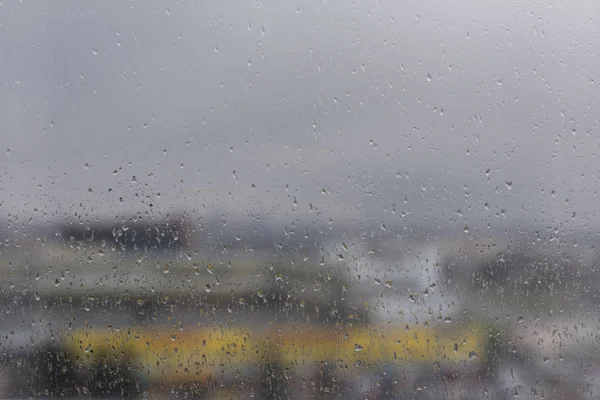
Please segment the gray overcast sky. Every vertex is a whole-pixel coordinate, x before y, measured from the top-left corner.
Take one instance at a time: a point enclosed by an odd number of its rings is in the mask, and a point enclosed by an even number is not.
[[[242,216],[253,211],[279,220],[309,219],[311,203],[321,219],[360,221],[370,217],[380,220],[485,229],[486,225],[529,223],[599,227],[598,103],[600,30],[598,5],[594,1],[560,2],[452,1],[271,1],[216,5],[223,2],[127,1],[87,2],[73,1],[6,3],[0,7],[0,126],[0,211],[41,218],[42,211],[54,216],[84,213],[105,215],[146,210],[151,202],[156,213],[183,208]]]

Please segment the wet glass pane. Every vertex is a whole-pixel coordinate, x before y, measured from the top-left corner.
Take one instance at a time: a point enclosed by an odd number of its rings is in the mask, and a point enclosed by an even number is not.
[[[137,1],[84,2],[69,0],[0,3],[0,398],[76,398],[435,399],[599,399],[600,355],[597,271],[598,218],[598,6],[594,2],[358,1]]]

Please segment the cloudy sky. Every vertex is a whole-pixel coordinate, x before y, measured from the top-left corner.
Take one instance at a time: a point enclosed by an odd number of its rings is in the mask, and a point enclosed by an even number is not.
[[[216,1],[128,1],[86,2],[74,1],[6,2],[0,7],[0,211],[41,220],[78,214],[103,215],[152,210],[155,214],[185,208],[204,216],[213,213],[242,217],[257,213],[273,220],[374,221],[474,229],[483,232],[490,227],[520,224],[600,228],[600,183],[598,110],[600,13],[596,2],[423,1],[251,1],[228,4]]]

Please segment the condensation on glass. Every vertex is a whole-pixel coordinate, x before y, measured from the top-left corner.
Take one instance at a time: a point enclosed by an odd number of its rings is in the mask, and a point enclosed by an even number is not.
[[[242,3],[183,1],[67,2],[0,2],[0,269],[0,397],[245,398],[270,399],[506,398],[597,399],[600,374],[597,253],[598,237],[597,5],[593,1],[508,3],[500,1],[418,2],[274,1]]]

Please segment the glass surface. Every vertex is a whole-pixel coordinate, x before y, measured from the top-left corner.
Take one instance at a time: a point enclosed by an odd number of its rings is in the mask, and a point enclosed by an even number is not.
[[[322,399],[503,399],[507,398],[598,399],[600,364],[598,264],[599,227],[598,104],[600,10],[594,1],[311,1],[68,1],[0,2],[0,398],[58,397]]]

